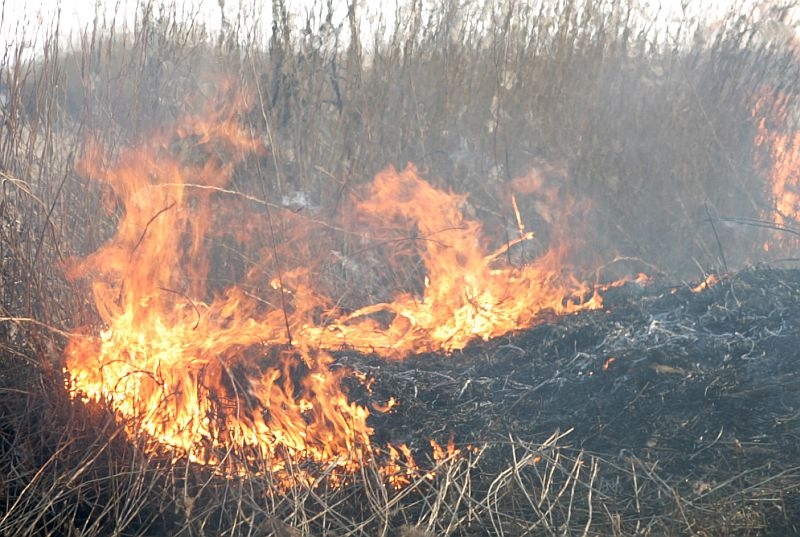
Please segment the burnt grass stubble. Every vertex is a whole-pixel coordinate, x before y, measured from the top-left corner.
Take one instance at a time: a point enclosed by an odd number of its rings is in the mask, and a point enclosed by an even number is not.
[[[585,452],[604,461],[597,491],[628,517],[646,519],[664,513],[665,494],[679,494],[699,513],[732,507],[731,517],[745,517],[750,510],[759,511],[763,534],[784,535],[800,532],[800,489],[796,480],[800,467],[800,393],[797,361],[800,344],[800,270],[747,269],[697,294],[688,286],[659,283],[643,287],[633,282],[604,294],[605,310],[546,319],[538,326],[498,340],[475,344],[448,357],[421,354],[396,363],[351,353],[342,353],[339,361],[375,377],[374,398],[397,397],[402,404],[392,413],[372,415],[377,440],[423,446],[430,437],[444,442],[452,434],[458,446],[490,444],[479,467],[483,476],[475,487],[485,486],[509,464],[514,440],[539,445],[555,431],[568,431],[559,444],[565,453]],[[631,480],[631,465],[642,467],[641,474],[663,482],[644,493],[637,511],[620,484]]]

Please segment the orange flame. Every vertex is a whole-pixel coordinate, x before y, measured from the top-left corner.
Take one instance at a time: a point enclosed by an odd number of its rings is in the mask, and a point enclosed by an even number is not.
[[[768,178],[768,195],[773,205],[772,209],[764,216],[780,228],[793,225],[800,221],[800,130],[792,130],[791,104],[787,94],[780,92],[771,92],[764,88],[753,106],[752,116],[756,119],[757,132],[755,140],[755,164],[758,169],[767,169]],[[768,242],[764,244],[764,251],[771,250]]]
[[[96,306],[106,328],[97,335],[75,336],[66,349],[66,365],[74,395],[88,400],[105,401],[129,424],[129,431],[144,432],[149,439],[201,463],[221,465],[234,469],[244,461],[266,461],[271,472],[286,470],[287,462],[308,460],[350,469],[369,454],[371,429],[367,425],[368,410],[348,401],[340,387],[341,373],[329,369],[332,359],[327,353],[286,349],[287,336],[275,311],[264,311],[237,286],[210,297],[206,288],[210,265],[207,238],[216,216],[212,190],[186,188],[189,182],[204,187],[222,187],[230,181],[236,167],[247,155],[263,151],[261,144],[236,123],[233,116],[241,103],[180,120],[173,128],[121,153],[116,163],[106,170],[94,145],[82,163],[84,172],[109,184],[126,209],[115,236],[101,248],[69,270],[71,277],[91,277]],[[176,143],[191,154],[173,155]]]
[[[576,279],[566,263],[566,247],[554,246],[531,263],[522,267],[502,266],[502,256],[506,247],[492,253],[485,252],[481,247],[483,237],[481,223],[465,217],[460,208],[466,197],[438,190],[420,178],[415,167],[410,165],[401,173],[391,168],[379,173],[368,189],[366,198],[357,204],[358,213],[376,228],[406,229],[412,227],[418,230],[414,242],[425,269],[423,296],[405,292],[394,296],[391,302],[367,306],[341,318],[325,327],[308,327],[304,336],[330,349],[345,345],[374,352],[389,358],[400,358],[412,353],[460,350],[477,338],[485,340],[533,325],[542,311],[551,310],[558,315],[602,307],[602,301],[596,289]],[[369,317],[379,312],[389,312],[393,319],[387,326]]]
[[[104,163],[100,144],[91,144],[80,166],[85,174],[109,186],[124,209],[115,235],[97,251],[69,267],[69,277],[91,279],[95,305],[105,328],[73,336],[66,350],[65,365],[73,397],[108,403],[124,422],[131,437],[144,438],[150,450],[166,448],[179,457],[237,472],[257,466],[282,478],[312,483],[315,475],[296,470],[296,463],[308,462],[348,472],[376,457],[366,408],[349,401],[342,387],[343,369],[333,369],[329,351],[349,346],[394,358],[425,351],[454,351],[479,338],[484,340],[533,325],[543,310],[564,314],[601,307],[599,289],[581,282],[569,272],[564,245],[553,245],[536,260],[522,267],[509,266],[503,255],[512,245],[487,253],[481,224],[461,211],[467,197],[439,190],[420,178],[415,167],[383,170],[353,206],[354,217],[380,240],[406,244],[400,260],[419,259],[425,275],[416,292],[398,292],[392,300],[344,313],[312,283],[308,232],[300,229],[300,238],[280,244],[274,238],[261,255],[253,257],[239,285],[211,286],[212,246],[222,238],[244,246],[273,220],[255,214],[231,228],[246,213],[229,200],[236,192],[225,190],[247,158],[264,153],[264,146],[235,119],[248,103],[239,95],[226,104],[209,106],[202,114],[184,118],[136,146],[123,150],[112,164]],[[408,446],[387,446],[382,471],[391,485],[409,484],[417,468]],[[518,193],[531,193],[541,186],[542,178],[534,174],[512,183]],[[301,225],[297,216],[285,210],[279,215],[287,230]],[[534,235],[524,231],[515,196],[512,200],[523,241]],[[375,410],[388,411],[398,404],[393,398]],[[444,449],[434,447],[434,459],[445,458]],[[281,263],[298,258],[295,267],[283,267]],[[451,440],[446,454],[458,453]]]
[[[711,273],[701,282],[692,288],[691,291],[694,293],[699,293],[719,283],[719,278],[715,274]]]

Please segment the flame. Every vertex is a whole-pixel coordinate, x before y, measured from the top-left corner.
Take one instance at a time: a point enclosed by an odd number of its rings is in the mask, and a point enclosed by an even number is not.
[[[778,229],[793,225],[800,221],[800,130],[791,130],[791,101],[785,92],[773,92],[763,89],[753,107],[752,114],[756,121],[755,154],[756,169],[767,169],[768,189],[767,194],[772,203],[772,209],[765,214],[766,219],[775,224]],[[765,251],[770,251],[770,245],[768,241],[762,246]]]
[[[303,335],[329,348],[348,346],[376,353],[388,358],[401,358],[409,354],[425,352],[448,352],[461,349],[476,339],[486,340],[533,325],[542,311],[550,310],[557,314],[565,314],[602,307],[602,300],[597,289],[576,279],[566,261],[567,249],[562,245],[553,246],[531,263],[521,267],[508,266],[502,262],[508,245],[488,254],[481,246],[484,241],[481,223],[465,217],[461,208],[467,197],[435,188],[421,178],[413,164],[402,171],[389,168],[379,173],[368,189],[365,198],[357,203],[356,211],[373,229],[416,229],[413,243],[424,267],[425,279],[421,295],[409,292],[396,294],[391,302],[366,306],[324,327],[308,327]],[[371,317],[380,312],[392,315],[392,321],[385,325]]]
[[[460,450],[455,445],[454,437],[451,435],[448,441],[446,448],[444,448],[432,438],[430,441],[433,459],[438,462],[456,457],[460,454]]]
[[[74,397],[108,402],[134,435],[143,432],[153,445],[164,446],[194,461],[235,469],[249,461],[266,462],[269,472],[287,471],[289,462],[311,461],[351,470],[371,451],[368,410],[349,401],[340,386],[343,373],[331,370],[332,358],[324,352],[300,348],[290,349],[285,329],[275,311],[265,310],[237,286],[210,295],[207,285],[211,263],[207,242],[213,225],[218,224],[213,190],[188,188],[189,182],[200,187],[223,187],[230,181],[237,166],[250,154],[263,152],[263,145],[233,119],[242,102],[238,102],[186,118],[138,146],[123,150],[113,166],[103,166],[99,146],[92,145],[81,165],[82,171],[110,186],[125,208],[115,236],[95,252],[69,269],[72,278],[91,277],[96,307],[106,328],[97,333],[73,337],[66,350],[66,365]],[[182,147],[183,154],[175,154],[175,145]]]
[[[378,412],[383,413],[389,413],[394,409],[399,406],[399,403],[395,397],[391,396],[385,404],[381,404],[376,402],[372,404],[372,408]]]
[[[715,274],[711,273],[701,282],[692,288],[691,291],[694,293],[699,293],[719,283],[719,278]]]
[[[350,347],[395,359],[419,352],[448,352],[534,324],[543,310],[564,314],[601,307],[600,287],[587,285],[571,274],[565,245],[554,244],[525,266],[512,266],[504,254],[517,243],[533,239],[533,233],[525,231],[515,195],[511,198],[521,238],[489,252],[481,223],[464,215],[465,196],[438,189],[421,178],[413,164],[401,171],[389,168],[380,173],[353,203],[351,215],[366,246],[389,245],[391,263],[418,262],[422,267],[415,289],[398,291],[391,300],[345,312],[313,280],[314,233],[307,218],[228,188],[246,160],[266,153],[261,141],[237,120],[248,105],[246,97],[223,87],[223,100],[208,105],[199,114],[182,118],[110,160],[101,144],[90,144],[78,169],[110,188],[118,205],[109,204],[110,211],[123,209],[115,235],[95,252],[67,267],[71,279],[88,279],[103,328],[86,327],[72,337],[65,352],[65,368],[72,397],[109,404],[133,438],[143,439],[147,447],[234,472],[251,471],[254,466],[288,481],[314,483],[314,470],[298,470],[298,465],[308,463],[348,473],[381,456],[381,472],[396,488],[412,482],[418,468],[408,446],[374,447],[368,409],[349,400],[342,381],[346,375],[361,381],[370,394],[372,379],[334,367],[330,351]],[[235,284],[219,284],[213,273],[215,247],[234,244],[248,263]],[[512,183],[514,193],[526,195],[542,190],[543,178],[535,172]],[[435,461],[459,453],[451,441],[446,450],[433,443]],[[399,403],[391,397],[385,405],[373,404],[375,411],[388,412]]]

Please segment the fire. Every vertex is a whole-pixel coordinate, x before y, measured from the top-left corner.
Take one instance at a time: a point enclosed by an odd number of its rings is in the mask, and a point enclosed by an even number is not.
[[[780,229],[796,224],[800,219],[800,142],[800,130],[792,130],[791,107],[787,94],[780,92],[771,92],[765,89],[754,105],[752,114],[756,121],[757,132],[755,140],[756,151],[755,162],[757,169],[768,169],[768,195],[773,205],[772,210],[766,215],[767,219]],[[765,242],[764,249],[769,251],[770,244]]]
[[[504,255],[513,243],[488,252],[481,223],[464,215],[465,196],[439,190],[421,178],[415,168],[383,170],[352,205],[352,216],[364,231],[362,240],[395,245],[396,262],[420,261],[424,274],[416,289],[397,292],[391,301],[344,312],[314,284],[310,224],[295,213],[228,188],[248,159],[264,154],[263,143],[237,120],[248,99],[239,95],[182,119],[106,162],[102,146],[91,144],[79,167],[84,173],[108,186],[123,209],[115,235],[95,252],[67,268],[70,278],[89,280],[102,329],[88,327],[72,337],[64,354],[72,397],[107,403],[124,423],[130,437],[142,439],[148,447],[238,473],[258,468],[284,479],[314,483],[314,472],[298,471],[298,464],[350,472],[383,453],[382,470],[388,482],[398,487],[411,481],[417,468],[408,446],[373,446],[368,408],[350,401],[341,381],[346,374],[369,384],[369,379],[333,366],[330,351],[350,346],[394,359],[425,351],[448,352],[534,324],[544,309],[561,315],[602,306],[598,288],[581,282],[568,270],[565,245],[551,245],[542,255],[524,266],[510,266]],[[231,251],[246,251],[246,266],[236,271],[239,282],[220,285],[213,272],[221,244]],[[516,193],[528,194],[540,186],[541,178],[533,175],[515,180]],[[532,239],[533,233],[524,230],[516,197],[511,197],[521,235],[517,242]],[[435,460],[458,453],[451,440],[446,452],[434,443]],[[393,398],[372,408],[387,413],[399,403]],[[254,237],[271,236],[255,246]]]
[[[692,287],[691,291],[694,293],[699,293],[719,283],[719,277],[712,273],[711,273],[701,282],[693,287]]]
[[[105,327],[98,333],[73,337],[66,351],[66,365],[73,394],[87,400],[106,401],[127,424],[132,434],[145,433],[147,440],[198,462],[236,468],[244,462],[266,461],[271,472],[286,470],[288,461],[311,461],[350,469],[369,455],[371,430],[366,423],[368,410],[348,401],[340,386],[343,373],[330,370],[332,359],[326,352],[288,347],[287,332],[275,311],[267,310],[236,286],[210,294],[207,285],[211,261],[207,242],[217,215],[213,190],[187,188],[189,183],[205,187],[227,186],[238,164],[249,155],[263,151],[262,145],[234,120],[240,101],[194,117],[188,117],[138,146],[124,150],[110,168],[103,165],[98,146],[93,146],[82,163],[84,172],[110,186],[125,208],[115,236],[97,251],[74,265],[68,273],[74,278],[90,277],[96,306]],[[191,155],[173,155],[175,145],[187,147]]]
[[[420,178],[415,167],[411,165],[401,172],[390,168],[378,174],[363,200],[357,203],[356,211],[373,229],[417,229],[414,241],[426,275],[421,296],[411,292],[396,294],[391,302],[366,306],[341,318],[326,327],[309,327],[304,335],[330,349],[345,345],[377,353],[388,358],[401,358],[411,353],[430,352],[448,352],[461,349],[476,339],[485,340],[533,325],[542,311],[550,310],[560,315],[602,307],[602,301],[597,289],[574,278],[566,261],[566,248],[561,245],[552,247],[534,261],[522,267],[513,267],[502,264],[507,245],[489,254],[481,246],[483,235],[481,224],[464,216],[461,207],[466,197],[437,189]],[[386,326],[370,317],[380,312],[389,313],[393,318]]]

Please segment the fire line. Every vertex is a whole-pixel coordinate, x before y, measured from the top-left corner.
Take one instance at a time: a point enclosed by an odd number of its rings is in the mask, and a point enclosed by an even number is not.
[[[353,216],[375,235],[364,240],[390,241],[415,234],[398,260],[419,259],[425,277],[416,290],[396,292],[391,299],[346,312],[314,282],[312,234],[290,210],[279,213],[289,240],[254,247],[254,239],[266,226],[263,216],[242,210],[255,198],[231,196],[230,182],[247,159],[264,153],[264,146],[237,120],[248,99],[241,94],[230,100],[211,104],[201,113],[178,120],[139,144],[122,150],[112,163],[107,163],[101,144],[89,144],[79,170],[110,188],[124,210],[114,236],[88,257],[73,261],[67,273],[73,279],[89,280],[102,329],[87,327],[69,340],[65,358],[70,391],[75,399],[106,403],[124,423],[131,439],[144,439],[147,450],[167,450],[177,456],[239,474],[256,465],[288,481],[316,482],[314,467],[350,472],[388,452],[380,463],[386,480],[398,487],[409,481],[417,468],[408,446],[374,446],[367,407],[351,402],[343,388],[344,368],[332,368],[331,351],[349,347],[395,360],[420,352],[452,353],[477,339],[486,340],[533,325],[542,311],[566,314],[602,307],[600,288],[580,281],[569,270],[567,245],[555,244],[524,266],[509,266],[497,252],[487,251],[482,224],[463,213],[464,196],[435,188],[411,165],[401,171],[387,167],[353,202]],[[234,242],[250,261],[237,284],[211,287],[215,244]],[[516,198],[512,197],[522,241],[534,236],[524,230]],[[392,400],[373,409],[388,412],[397,402]],[[519,184],[534,184],[539,178],[518,179]]]

